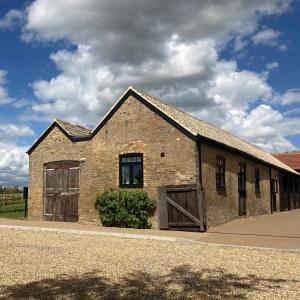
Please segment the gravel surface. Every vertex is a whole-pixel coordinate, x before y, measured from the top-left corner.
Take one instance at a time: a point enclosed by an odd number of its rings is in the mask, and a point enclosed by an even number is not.
[[[193,243],[156,241],[73,234],[44,232],[29,232],[4,229],[0,229],[0,299],[26,298],[37,299],[221,299],[300,299],[300,253],[295,253],[239,248],[231,248]]]

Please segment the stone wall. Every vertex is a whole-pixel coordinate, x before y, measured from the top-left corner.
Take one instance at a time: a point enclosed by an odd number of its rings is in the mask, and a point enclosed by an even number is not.
[[[95,199],[95,194],[103,192],[106,188],[119,186],[119,155],[129,153],[143,153],[144,187],[150,197],[156,198],[157,194],[157,187],[163,185],[170,185],[196,183],[196,174],[198,174],[198,157],[196,145],[192,140],[187,137],[133,97],[131,95],[90,142],[92,151],[86,159],[85,166],[89,171],[88,191],[85,195],[85,199],[81,203],[81,221],[85,223],[85,217],[88,211],[93,204]],[[153,221],[154,227],[158,227],[157,213]],[[161,153],[164,153],[164,157],[161,157]]]
[[[270,190],[269,167],[252,161],[236,154],[222,150],[214,146],[206,144],[201,144],[202,172],[202,178],[207,217],[207,227],[215,226],[229,222],[238,217],[239,213],[238,173],[239,167],[239,163],[244,163],[246,166],[246,185],[247,195],[246,202],[247,216],[270,213]],[[216,156],[221,156],[225,158],[225,187],[216,187],[216,177],[215,172]],[[254,176],[254,172],[255,168],[259,168],[260,172],[260,193],[255,193]]]
[[[115,188],[119,186],[119,155],[127,153],[143,153],[144,169],[144,188],[152,198],[156,198],[157,187],[163,185],[170,185],[196,183],[196,177],[198,173],[198,154],[195,142],[184,135],[178,130],[131,96],[126,101],[91,141],[73,143],[57,128],[53,129],[49,134],[30,155],[29,198],[29,219],[42,219],[43,213],[43,165],[47,162],[61,160],[78,160],[85,158],[84,162],[80,164],[80,184],[79,223],[98,223],[98,216],[94,206],[96,195],[102,192],[107,188]],[[158,227],[157,213],[152,222],[154,227]],[[165,157],[160,157],[163,152]]]
[[[53,129],[31,154],[29,161],[29,219],[40,221],[43,217],[43,167],[46,162],[65,160],[79,160],[84,159],[80,166],[80,184],[79,223],[99,223],[99,217],[94,206],[96,195],[108,188],[119,188],[119,155],[130,153],[142,153],[144,166],[144,189],[148,192],[149,196],[156,199],[158,186],[167,185],[192,184],[197,183],[199,171],[198,151],[195,143],[132,96],[130,96],[94,137],[91,141],[73,143],[57,128]],[[238,154],[222,150],[214,146],[203,143],[201,147],[202,167],[202,180],[207,217],[207,223],[208,227],[226,223],[238,217],[239,208],[238,177],[239,162],[245,163],[247,172],[247,197],[246,204],[248,216],[270,213],[270,167],[244,158]],[[225,188],[217,188],[215,174],[216,156],[223,156],[226,160],[226,171]],[[254,168],[260,168],[260,193],[255,193],[254,178]],[[271,168],[271,177],[278,180],[278,170]],[[158,213],[152,220],[154,227],[158,229]],[[277,198],[277,209],[279,209],[279,192]]]
[[[32,220],[43,220],[43,181],[44,173],[43,175],[44,164],[48,162],[64,160],[75,160],[80,161],[81,158],[84,157],[87,150],[88,142],[82,142],[72,143],[56,126],[34,150],[29,157],[29,178],[28,211],[28,218]],[[84,182],[87,177],[85,168],[82,164],[80,167],[80,182]],[[82,199],[84,190],[81,189],[80,193],[80,197]]]

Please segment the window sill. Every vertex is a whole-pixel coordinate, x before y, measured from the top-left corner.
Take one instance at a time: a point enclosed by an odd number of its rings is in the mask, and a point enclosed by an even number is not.
[[[222,189],[222,190],[226,189],[226,188],[225,184],[224,186],[216,186],[217,189]]]
[[[120,185],[119,188],[126,189],[124,188],[137,189],[141,189],[144,187],[140,185]]]

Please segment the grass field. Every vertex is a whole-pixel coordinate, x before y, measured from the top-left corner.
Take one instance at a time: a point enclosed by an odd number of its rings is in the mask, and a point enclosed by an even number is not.
[[[0,218],[20,219],[25,219],[25,206],[24,202],[20,202],[22,203],[14,203],[10,204],[0,205]]]
[[[0,212],[0,218],[18,219],[25,219],[25,211],[12,211],[8,212]]]

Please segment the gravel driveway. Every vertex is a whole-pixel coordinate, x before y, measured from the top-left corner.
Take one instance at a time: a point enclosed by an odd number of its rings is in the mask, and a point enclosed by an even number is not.
[[[205,299],[300,299],[300,254],[267,250],[257,250],[242,248],[230,248],[192,243],[171,242],[116,238],[74,234],[43,232],[29,232],[4,229],[0,229],[0,294],[2,299],[12,298],[53,299]]]

